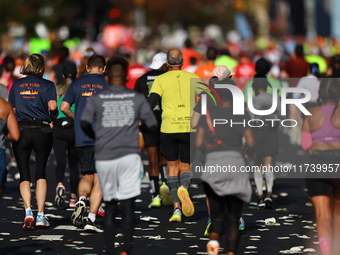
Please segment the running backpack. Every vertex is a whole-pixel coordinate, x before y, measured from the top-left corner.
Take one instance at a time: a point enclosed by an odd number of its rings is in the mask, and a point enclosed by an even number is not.
[[[216,148],[222,145],[226,145],[225,144],[222,140],[216,138],[216,132],[211,119],[210,111],[207,108],[206,117],[206,121],[208,128],[215,143],[213,144],[206,143],[206,147],[211,148]]]

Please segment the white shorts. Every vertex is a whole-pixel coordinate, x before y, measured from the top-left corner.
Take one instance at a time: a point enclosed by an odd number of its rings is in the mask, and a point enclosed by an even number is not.
[[[141,194],[141,184],[140,175],[143,170],[143,166],[141,160],[140,155],[136,154],[131,154],[112,160],[96,160],[95,164],[103,195],[103,200],[107,202],[113,200],[124,200],[132,198],[137,196]]]

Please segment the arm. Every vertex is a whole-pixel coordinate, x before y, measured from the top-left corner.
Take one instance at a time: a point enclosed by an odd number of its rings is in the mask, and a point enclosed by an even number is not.
[[[197,148],[201,148],[203,145],[204,144],[205,130],[203,127],[198,127],[196,132],[195,145]]]
[[[190,125],[192,129],[195,129],[197,126],[199,122],[201,115],[201,114],[195,111],[194,112],[191,119]]]
[[[151,93],[148,99],[148,101],[151,107],[152,110],[157,104],[160,100],[161,99],[160,95],[159,95],[155,93]]]
[[[158,130],[158,126],[157,121],[152,110],[151,110],[150,106],[143,95],[140,94],[141,103],[140,110],[140,118],[145,125],[147,126],[149,131],[156,131]]]
[[[9,114],[7,120],[7,126],[8,132],[7,137],[9,140],[18,141],[20,137],[20,132],[16,118],[13,108],[10,105],[9,108]]]
[[[85,134],[90,137],[90,138],[95,139],[95,134],[92,128],[92,127],[91,123],[82,120],[81,123],[81,127]]]
[[[62,101],[60,108],[61,111],[68,117],[72,119],[74,119],[74,114],[70,109],[71,105],[67,102],[66,101]]]
[[[244,137],[246,141],[246,156],[248,157],[253,155],[254,154],[255,144],[255,140],[253,134],[253,130],[249,128],[250,129],[245,130],[243,134]]]
[[[50,114],[52,118],[52,119],[56,119],[58,116],[59,112],[57,107],[56,100],[51,100],[48,102],[48,106],[50,113]]]
[[[301,136],[301,141],[302,149],[305,151],[309,150],[312,146],[313,142],[312,139],[312,135],[310,131],[309,117],[307,117],[303,122]]]

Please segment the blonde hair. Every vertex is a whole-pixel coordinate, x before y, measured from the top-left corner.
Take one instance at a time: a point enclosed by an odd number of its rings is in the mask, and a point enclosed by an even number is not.
[[[42,77],[44,72],[45,66],[45,62],[43,56],[39,54],[32,54],[25,60],[24,64],[21,68],[21,69],[20,73],[24,75],[33,75],[40,76]]]

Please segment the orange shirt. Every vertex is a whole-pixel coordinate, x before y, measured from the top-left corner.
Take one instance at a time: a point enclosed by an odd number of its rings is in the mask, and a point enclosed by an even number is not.
[[[183,61],[182,70],[183,70],[190,65],[190,58],[193,57],[197,59],[197,65],[201,65],[200,64],[202,60],[202,59],[199,53],[189,48],[185,48],[180,51],[182,51]]]
[[[213,70],[216,66],[213,64],[206,64],[196,69],[195,74],[201,78],[211,78],[212,76],[212,72]]]

